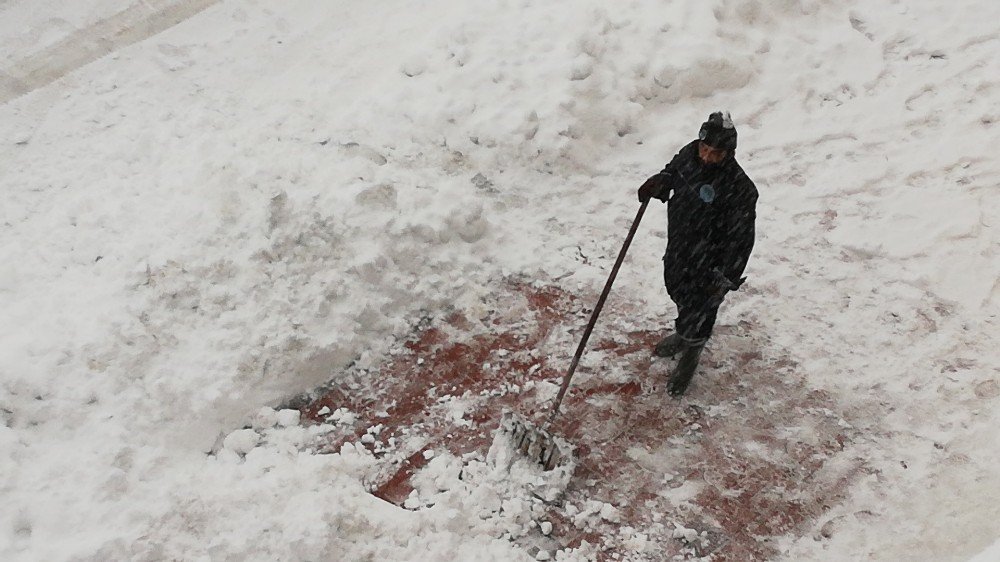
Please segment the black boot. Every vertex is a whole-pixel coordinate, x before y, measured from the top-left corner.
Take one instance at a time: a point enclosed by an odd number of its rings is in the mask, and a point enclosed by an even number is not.
[[[672,357],[685,348],[684,342],[680,335],[676,333],[672,333],[664,338],[655,346],[654,355],[658,357]]]
[[[671,396],[680,396],[684,394],[690,383],[697,367],[704,344],[689,346],[684,348],[682,355],[670,377],[668,384],[668,391]]]

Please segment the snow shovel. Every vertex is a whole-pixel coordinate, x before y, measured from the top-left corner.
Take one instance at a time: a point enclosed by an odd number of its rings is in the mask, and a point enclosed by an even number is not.
[[[560,405],[566,393],[598,317],[609,294],[615,279],[649,201],[647,198],[640,206],[601,295],[591,315],[579,345],[567,372],[564,376],[559,390],[547,419],[540,427],[510,411],[505,413],[500,425],[500,431],[509,435],[515,448],[527,457],[537,460],[547,471],[567,463],[573,458],[573,447],[565,440],[550,432],[549,428],[559,412]]]

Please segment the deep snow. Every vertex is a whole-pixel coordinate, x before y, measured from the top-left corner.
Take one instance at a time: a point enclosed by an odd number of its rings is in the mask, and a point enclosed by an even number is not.
[[[1000,5],[992,1],[879,3],[789,0],[583,2],[398,0],[375,3],[222,1],[178,25],[5,102],[0,109],[0,185],[3,195],[0,258],[0,473],[0,554],[7,559],[511,559],[531,557],[503,537],[502,525],[530,524],[530,505],[505,521],[453,496],[450,509],[407,511],[374,499],[364,488],[371,457],[355,446],[334,455],[312,453],[321,432],[264,410],[336,377],[349,365],[375,365],[417,322],[448,309],[474,310],[504,276],[523,275],[585,292],[599,288],[636,206],[634,188],[694,135],[709,110],[727,108],[740,131],[740,161],[759,186],[758,239],[745,286],[722,310],[724,325],[748,318],[807,372],[807,383],[867,415],[871,437],[842,452],[873,467],[826,516],[780,542],[787,559],[996,559],[1000,488],[997,480],[1000,365],[997,163]],[[3,76],[12,76],[19,61],[132,5],[94,0],[46,17],[26,0],[0,4]],[[660,281],[665,212],[650,210],[615,289],[615,297],[645,304],[652,320],[670,316]]]

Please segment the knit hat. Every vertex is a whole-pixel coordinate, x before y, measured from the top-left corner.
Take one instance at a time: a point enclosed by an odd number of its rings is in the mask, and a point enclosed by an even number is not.
[[[711,114],[706,122],[702,124],[699,134],[699,139],[714,148],[729,150],[735,150],[737,143],[737,133],[732,121],[731,117],[728,111],[719,111]]]

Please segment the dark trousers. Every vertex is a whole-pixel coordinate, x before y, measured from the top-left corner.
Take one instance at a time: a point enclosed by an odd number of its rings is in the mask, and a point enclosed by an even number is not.
[[[678,309],[678,315],[675,321],[676,332],[690,345],[703,345],[711,335],[716,319],[719,308],[724,298],[710,282],[704,280],[688,279],[679,281],[667,279],[665,274],[665,280],[668,293]]]

